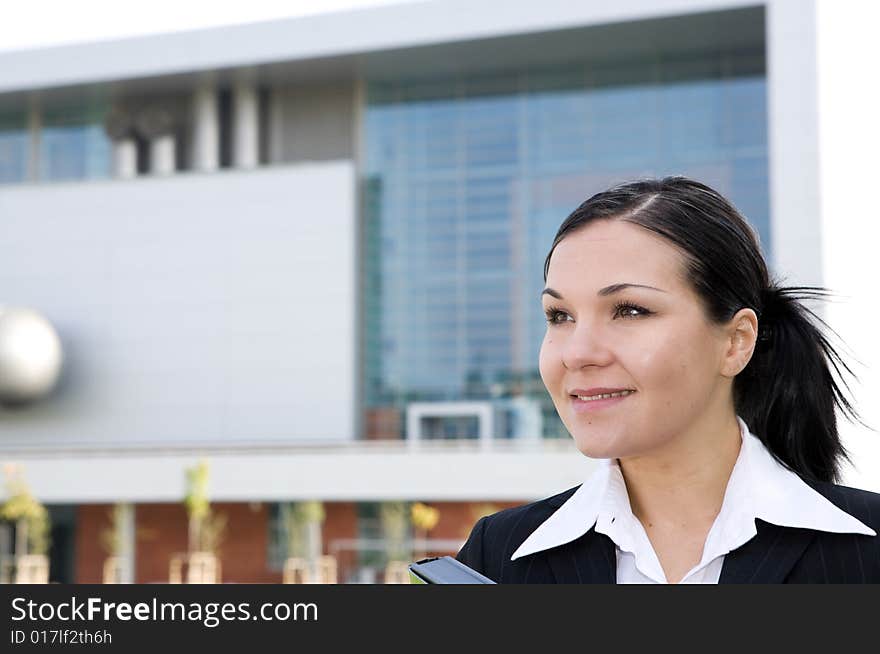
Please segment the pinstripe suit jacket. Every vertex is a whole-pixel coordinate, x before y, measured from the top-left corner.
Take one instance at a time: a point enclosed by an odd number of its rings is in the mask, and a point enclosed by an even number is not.
[[[499,583],[616,583],[616,555],[613,540],[591,529],[575,541],[510,561],[512,554],[531,533],[572,496],[578,486],[555,496],[526,505],[505,510],[478,520],[456,559]],[[725,556],[719,583],[880,583],[880,537],[857,534],[842,534],[779,526],[757,519],[757,534],[745,544]],[[880,494],[831,484],[804,480],[813,488],[842,510],[850,514],[880,534]]]

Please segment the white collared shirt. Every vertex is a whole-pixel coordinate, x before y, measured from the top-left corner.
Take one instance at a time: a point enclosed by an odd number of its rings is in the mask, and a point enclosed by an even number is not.
[[[728,482],[720,511],[708,533],[700,562],[684,575],[679,583],[718,583],[726,554],[744,544],[757,534],[755,518],[777,525],[840,533],[855,533],[876,536],[876,532],[836,506],[776,460],[738,415],[742,446]],[[602,459],[596,472],[555,512],[536,529],[511,556],[512,560],[576,540],[595,525],[595,531],[606,535],[616,544],[617,562],[617,583],[668,583],[665,574],[641,522],[633,515],[624,479],[616,459]]]

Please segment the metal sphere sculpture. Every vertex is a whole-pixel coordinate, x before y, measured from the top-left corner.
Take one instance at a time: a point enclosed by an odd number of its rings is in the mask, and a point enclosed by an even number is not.
[[[0,405],[19,405],[28,403],[43,397],[51,391],[58,379],[61,369],[63,357],[59,336],[47,319],[34,310],[0,306]]]

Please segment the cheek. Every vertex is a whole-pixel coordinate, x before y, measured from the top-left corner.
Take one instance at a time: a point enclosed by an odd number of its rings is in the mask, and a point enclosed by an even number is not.
[[[632,359],[632,371],[640,383],[654,391],[655,396],[663,396],[665,405],[672,406],[675,397],[693,397],[695,391],[706,390],[711,384],[709,377],[714,353],[708,345],[703,334],[675,330],[664,334],[662,338],[652,340],[651,346],[639,350]]]
[[[543,382],[545,386],[551,394],[554,392],[556,384],[560,378],[561,364],[557,351],[557,346],[551,336],[547,332],[542,343],[539,354],[539,371]]]
[[[634,364],[635,372],[643,384],[655,388],[663,389],[680,377],[682,371],[680,369],[682,361],[681,356],[682,351],[675,345],[671,345],[667,340],[662,343],[641,351]]]

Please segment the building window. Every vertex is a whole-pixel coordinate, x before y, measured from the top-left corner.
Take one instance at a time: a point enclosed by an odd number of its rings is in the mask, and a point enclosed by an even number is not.
[[[282,571],[287,555],[287,537],[285,527],[283,523],[281,511],[281,504],[275,502],[267,504],[268,510],[267,566],[270,571]]]
[[[28,174],[29,150],[30,139],[26,124],[26,119],[24,111],[6,111],[0,110],[0,184],[25,182]]]
[[[40,136],[39,160],[40,180],[79,180],[109,177],[111,170],[111,142],[104,130],[104,118],[107,106],[100,102],[86,102],[82,103],[59,104],[46,107],[43,112]]]

